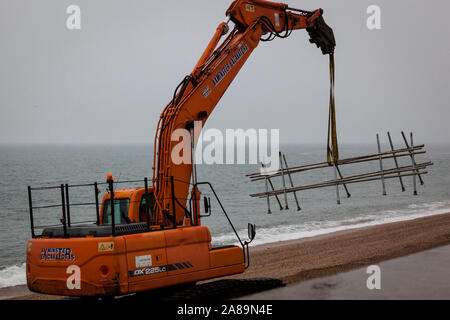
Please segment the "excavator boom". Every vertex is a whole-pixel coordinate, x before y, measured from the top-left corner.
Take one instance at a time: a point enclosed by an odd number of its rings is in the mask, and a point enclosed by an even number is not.
[[[175,91],[172,99],[162,112],[157,128],[154,147],[153,185],[156,196],[155,212],[156,214],[155,223],[165,225],[175,224],[183,225],[185,217],[189,216],[186,203],[189,193],[190,185],[192,181],[193,163],[174,163],[171,159],[174,147],[180,141],[173,138],[172,134],[177,129],[187,129],[192,132],[193,148],[196,140],[193,130],[193,121],[201,121],[203,126],[220,99],[260,41],[270,41],[277,37],[286,39],[295,29],[306,29],[310,36],[310,42],[316,44],[323,54],[332,54],[335,47],[335,41],[332,29],[326,25],[323,19],[323,9],[308,11],[291,8],[287,4],[256,0],[237,0],[232,3],[226,12],[227,17],[236,25],[219,46],[219,41],[229,32],[227,23],[221,23],[218,27],[210,42],[190,75],[186,76]],[[195,217],[190,217],[196,224]],[[193,190],[195,196],[198,190]]]

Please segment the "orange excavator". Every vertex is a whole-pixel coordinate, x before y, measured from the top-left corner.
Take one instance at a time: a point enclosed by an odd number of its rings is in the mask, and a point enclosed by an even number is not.
[[[188,129],[194,142],[194,121],[200,121],[204,124],[220,99],[260,41],[269,41],[275,38],[287,38],[294,29],[306,29],[310,36],[310,42],[320,48],[323,54],[333,55],[335,44],[333,32],[324,22],[322,9],[308,11],[292,8],[285,4],[258,0],[237,0],[232,3],[226,12],[229,21],[220,24],[194,69],[176,88],[172,99],[164,109],[158,123],[154,144],[154,160],[152,186],[144,179],[144,187],[113,190],[116,183],[112,175],[108,175],[106,183],[108,190],[99,203],[99,183],[85,185],[94,187],[97,223],[78,225],[70,221],[69,189],[84,185],[60,185],[52,188],[60,190],[62,202],[59,206],[62,211],[61,224],[44,227],[41,234],[35,234],[39,227],[34,225],[34,207],[31,194],[33,190],[47,190],[53,187],[28,187],[32,239],[28,240],[26,271],[28,288],[32,291],[49,294],[73,296],[115,296],[225,276],[244,272],[249,263],[248,246],[255,236],[255,226],[249,223],[249,240],[243,242],[233,227],[241,246],[212,247],[210,230],[201,224],[201,219],[210,213],[210,203],[204,198],[205,214],[200,213],[201,195],[199,185],[209,187],[218,200],[217,195],[209,182],[197,182],[195,167],[192,163],[175,164],[170,157],[173,149],[178,142],[171,139],[175,129]],[[230,220],[219,200],[220,206],[230,224]],[[230,21],[234,23],[234,29],[229,30]]]

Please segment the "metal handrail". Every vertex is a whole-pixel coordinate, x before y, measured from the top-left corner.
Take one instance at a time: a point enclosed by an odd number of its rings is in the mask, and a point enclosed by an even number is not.
[[[194,197],[196,197],[195,194],[196,194],[195,189],[196,189],[198,185],[208,185],[213,193],[222,210],[223,213],[227,219],[235,234],[243,250],[244,258],[244,263],[246,264],[246,268],[248,268],[250,263],[248,246],[251,242],[253,240],[246,241],[242,241],[226,211],[212,185],[210,182],[204,181],[206,182],[196,182],[193,186],[193,191]],[[191,206],[191,202],[193,198],[192,194],[189,200],[190,208]]]
[[[147,178],[146,178],[142,180],[109,181],[100,183],[96,182],[92,183],[68,185],[70,184],[62,184],[55,186],[48,186],[34,187],[28,186],[28,194],[29,210],[31,234],[32,238],[36,238],[35,229],[41,229],[45,227],[58,226],[62,224],[64,231],[64,237],[69,237],[67,228],[72,226],[70,208],[77,206],[95,206],[96,210],[96,224],[100,226],[100,205],[98,197],[99,193],[98,185],[108,185],[111,196],[111,201],[114,202],[114,184],[123,183],[131,183],[144,182],[144,186],[146,186],[146,194],[148,186]],[[56,208],[60,207],[62,213],[61,224],[53,225],[54,224],[36,226],[34,223],[34,209],[43,209]],[[54,204],[37,206],[33,206],[32,191],[43,190],[57,190],[60,190],[61,204]],[[74,188],[76,187],[94,187],[95,198],[95,202],[91,202],[69,203],[69,188]],[[112,235],[115,235],[115,228],[114,205],[112,205]],[[84,221],[82,222],[77,222],[74,224],[90,222],[92,221]],[[148,208],[147,210],[147,216],[148,214]]]

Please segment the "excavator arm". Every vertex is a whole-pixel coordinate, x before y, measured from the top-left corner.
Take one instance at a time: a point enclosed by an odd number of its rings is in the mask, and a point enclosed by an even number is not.
[[[226,13],[240,30],[244,30],[258,22],[261,24],[263,35],[270,34],[267,38],[262,38],[261,41],[269,41],[276,37],[284,38],[290,35],[293,30],[300,29],[306,29],[311,37],[310,42],[315,44],[321,49],[323,54],[328,54],[333,53],[335,45],[335,41],[332,29],[325,23],[322,16],[324,10],[307,11],[299,9],[291,8],[286,4],[282,3],[276,3],[260,0],[252,1],[236,1],[232,3]]]
[[[307,11],[291,8],[286,4],[257,0],[237,0],[232,3],[225,13],[235,25],[234,29],[229,31],[228,23],[221,23],[218,27],[210,42],[190,75],[186,76],[176,88],[172,99],[162,112],[158,123],[154,146],[153,184],[156,200],[153,223],[160,225],[183,225],[185,217],[197,224],[196,216],[198,212],[193,212],[194,217],[188,216],[192,213],[187,208],[187,201],[193,175],[193,154],[190,162],[176,163],[172,162],[172,155],[174,148],[181,141],[173,138],[173,134],[176,129],[188,129],[191,133],[192,148],[196,143],[196,138],[194,130],[194,121],[201,121],[203,126],[220,99],[260,41],[270,41],[277,37],[286,39],[294,29],[306,29],[310,36],[310,42],[316,44],[321,50],[323,54],[330,54],[331,60],[335,45],[332,29],[327,26],[322,17],[323,10]],[[193,190],[194,194],[198,194],[198,190]],[[227,35],[220,45],[220,40]]]

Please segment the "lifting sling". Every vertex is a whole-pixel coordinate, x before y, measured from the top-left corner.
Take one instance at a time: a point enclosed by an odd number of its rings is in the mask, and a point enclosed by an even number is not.
[[[336,164],[339,158],[338,145],[337,139],[336,124],[335,102],[334,91],[334,54],[332,51],[329,55],[330,82],[329,112],[328,121],[328,126],[327,149],[327,161],[330,166],[332,163]]]

